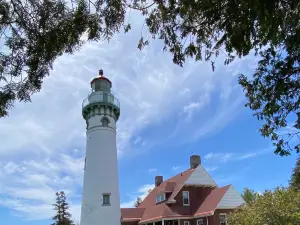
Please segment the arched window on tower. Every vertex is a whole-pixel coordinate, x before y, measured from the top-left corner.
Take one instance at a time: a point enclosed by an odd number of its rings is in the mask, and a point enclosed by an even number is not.
[[[102,126],[107,127],[108,127],[108,125],[110,122],[108,118],[107,117],[103,117],[101,121],[102,122]]]

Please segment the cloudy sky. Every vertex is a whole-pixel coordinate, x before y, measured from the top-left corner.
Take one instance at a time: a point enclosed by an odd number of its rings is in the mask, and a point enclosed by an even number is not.
[[[162,51],[162,43],[158,40],[150,42],[150,46],[141,51],[136,48],[141,34],[142,21],[138,20],[133,25],[133,30],[128,34],[119,33],[109,42],[90,42],[74,55],[64,55],[57,60],[50,76],[45,79],[42,91],[32,97],[32,103],[19,103],[12,109],[9,117],[0,120],[0,210],[1,224],[20,225],[49,225],[54,212],[51,205],[54,201],[56,191],[64,190],[70,203],[74,221],[79,221],[85,149],[85,122],[81,115],[81,103],[90,90],[89,82],[97,75],[99,69],[103,67],[105,75],[113,82],[113,90],[121,104],[121,116],[118,122],[117,141],[118,148],[120,188],[122,207],[131,207],[136,196],[144,196],[148,189],[153,187],[155,175],[163,175],[165,179],[188,168],[190,155],[197,154],[201,156],[203,165],[213,177],[219,186],[233,184],[240,192],[245,186],[260,192],[281,185],[287,185],[296,156],[282,157],[273,154],[271,143],[259,135],[258,130],[261,124],[252,116],[252,112],[244,107],[245,99],[242,90],[237,82],[237,75],[242,72],[250,76],[258,60],[252,55],[242,60],[238,60],[228,66],[224,66],[222,55],[216,63],[217,69],[213,73],[209,63],[205,63],[189,61],[181,68],[173,64],[171,54]]]

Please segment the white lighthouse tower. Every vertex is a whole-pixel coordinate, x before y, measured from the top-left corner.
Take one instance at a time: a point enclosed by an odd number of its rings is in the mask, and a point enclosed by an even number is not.
[[[115,98],[111,92],[112,84],[110,80],[103,76],[103,71],[100,69],[99,76],[91,81],[91,91],[88,97],[83,101],[82,110],[83,117],[86,121],[87,126],[86,137],[86,159],[84,173],[83,192],[82,196],[81,217],[80,225],[120,225],[121,214],[120,207],[119,185],[118,176],[118,167],[116,141],[116,123],[120,114],[120,108],[119,101]]]

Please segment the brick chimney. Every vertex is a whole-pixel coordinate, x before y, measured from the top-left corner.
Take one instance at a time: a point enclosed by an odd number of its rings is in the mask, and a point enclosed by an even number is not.
[[[201,159],[199,155],[192,155],[190,158],[190,168],[192,169],[196,168],[200,163],[201,165]]]
[[[163,176],[156,176],[155,179],[155,187],[159,186],[163,181]]]

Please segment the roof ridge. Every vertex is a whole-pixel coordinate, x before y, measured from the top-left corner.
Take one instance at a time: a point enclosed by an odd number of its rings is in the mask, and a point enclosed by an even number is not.
[[[189,168],[185,170],[184,171],[177,174],[173,176],[162,182],[162,183],[166,182],[175,177],[179,175],[180,174],[187,172],[189,170],[195,170],[193,169]],[[176,183],[176,182],[175,181],[175,183]]]
[[[205,184],[207,183],[200,183],[203,182],[208,182],[207,184],[211,185],[217,187],[218,187],[217,183],[215,181],[212,177],[210,173],[205,169],[203,165],[199,164],[195,169],[191,175],[191,176],[195,176],[193,178],[187,179],[188,180],[184,183],[188,185],[201,184]],[[199,184],[199,175],[202,175],[200,176],[202,180]],[[195,181],[195,177],[196,177],[198,176],[196,183],[194,183]]]

